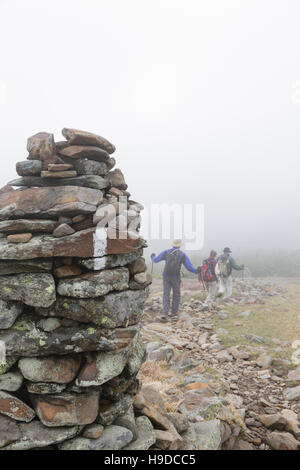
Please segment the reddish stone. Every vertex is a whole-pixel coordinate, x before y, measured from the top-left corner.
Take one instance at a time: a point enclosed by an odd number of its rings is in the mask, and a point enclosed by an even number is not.
[[[39,159],[43,160],[55,154],[55,147],[54,138],[53,134],[46,132],[40,132],[28,138],[27,143],[27,149],[30,155]]]
[[[72,178],[77,176],[77,172],[75,170],[59,171],[47,171],[47,170],[41,172],[41,177],[44,178]]]
[[[78,265],[64,265],[54,270],[54,275],[58,278],[62,278],[80,275],[82,272]]]
[[[65,164],[49,164],[48,167],[48,171],[54,172],[58,172],[70,170],[74,169],[72,164],[67,164],[63,163]]]
[[[80,145],[95,146],[105,150],[110,154],[115,151],[115,146],[106,139],[98,135],[88,132],[80,130],[68,128],[64,128],[62,131],[63,136],[68,140],[69,144],[74,145]]]
[[[16,234],[8,235],[7,238],[8,243],[26,243],[32,238],[32,234],[30,233],[18,233],[20,234]]]
[[[76,394],[64,393],[57,395],[32,396],[32,400],[37,414],[43,424],[50,427],[63,426],[84,425],[93,423],[97,417],[99,406],[99,391],[94,391],[89,393]]]
[[[35,412],[27,405],[19,399],[5,392],[0,391],[0,413],[14,419],[14,420],[21,421],[29,422],[35,417]]]
[[[66,160],[67,161],[86,158],[99,162],[106,162],[109,158],[108,153],[104,150],[100,148],[96,147],[92,147],[76,145],[64,148],[60,152],[61,157],[67,157]]]

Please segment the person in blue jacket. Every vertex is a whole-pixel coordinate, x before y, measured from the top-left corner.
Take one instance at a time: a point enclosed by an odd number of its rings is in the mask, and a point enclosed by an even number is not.
[[[189,258],[184,252],[180,250],[182,244],[181,240],[176,239],[173,243],[172,248],[162,251],[159,255],[151,254],[151,258],[154,263],[165,261],[165,266],[163,274],[163,309],[162,320],[166,320],[170,310],[170,301],[171,289],[172,291],[172,298],[171,315],[176,318],[179,308],[181,293],[181,276],[180,272],[182,265],[189,271],[197,275],[198,270],[194,268]]]

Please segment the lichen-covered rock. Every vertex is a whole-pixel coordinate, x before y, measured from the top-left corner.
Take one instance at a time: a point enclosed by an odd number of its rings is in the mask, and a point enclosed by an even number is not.
[[[48,307],[56,300],[56,292],[54,280],[51,274],[42,273],[38,274],[34,273],[27,273],[25,274],[17,274],[14,276],[0,276],[0,295],[2,299],[7,301],[14,300],[22,301],[27,305],[38,307]]]
[[[34,357],[39,356],[47,356],[55,354],[67,354],[78,353],[88,351],[111,351],[127,347],[131,342],[137,332],[135,326],[124,328],[111,329],[92,327],[88,325],[74,325],[67,327],[62,327],[50,332],[45,332],[38,327],[38,323],[30,319],[21,316],[11,328],[6,330],[0,331],[0,340],[5,341],[6,346],[7,360],[10,355],[15,356],[30,356]]]
[[[81,437],[76,438],[65,442],[59,446],[60,450],[119,450],[123,448],[132,441],[133,436],[131,431],[126,428],[114,425],[106,427],[103,432],[99,439],[89,439]]]
[[[23,310],[23,305],[21,302],[11,301],[0,300],[0,329],[6,329],[11,327],[22,312]]]
[[[104,403],[100,401],[99,409],[99,413],[97,418],[97,422],[98,422],[104,426],[107,426],[111,424],[120,416],[126,413],[133,404],[133,397],[128,394],[121,394],[119,399],[117,401]]]
[[[47,446],[59,443],[72,438],[79,432],[78,426],[68,427],[50,428],[45,426],[38,420],[31,421],[30,423],[19,423],[11,421],[5,424],[6,429],[10,433],[6,432],[2,437],[2,429],[1,415],[0,417],[0,446],[4,441],[4,446],[2,450],[27,450],[39,448],[43,448]]]
[[[84,323],[92,323],[107,328],[114,328],[129,325],[136,324],[141,315],[144,303],[148,295],[148,290],[144,290],[134,291],[127,290],[120,292],[116,292],[110,293],[103,297],[86,299],[77,299],[69,297],[58,296],[55,302],[48,308],[36,308],[36,313],[41,316],[50,317],[59,317],[72,319]]]
[[[45,426],[54,427],[64,426],[83,425],[93,423],[97,416],[99,403],[99,392],[95,391],[82,394],[63,393],[56,395],[51,395],[31,396],[34,407],[39,418]]]
[[[40,395],[47,394],[56,394],[60,393],[66,389],[66,385],[64,384],[52,383],[42,383],[40,382],[36,383],[32,382],[28,382],[27,381],[26,386],[27,391],[31,394],[36,394]]]
[[[101,190],[106,188],[109,184],[108,180],[100,176],[96,175],[82,175],[82,176],[63,178],[44,178],[36,176],[26,176],[10,181],[10,185],[20,187],[24,186],[29,187],[34,187],[48,189],[47,187],[68,187],[66,186],[78,187],[78,189],[88,189]],[[52,216],[55,215],[53,210],[46,215]],[[85,212],[94,212],[91,210],[87,211],[87,207]],[[75,212],[75,206],[73,206],[73,212]]]
[[[76,384],[82,387],[99,386],[120,374],[124,368],[126,363],[128,354],[128,350],[121,351],[108,353],[109,352],[96,354],[95,358],[87,363],[81,370],[76,380]]]
[[[128,288],[129,272],[127,268],[115,268],[117,269],[84,274],[72,279],[60,280],[58,284],[57,291],[61,296],[65,296],[79,298],[91,298],[103,296],[113,290],[121,291]]]
[[[121,267],[126,265],[134,261],[138,257],[139,257],[142,252],[142,248],[138,248],[138,249],[128,253],[123,254],[119,254],[110,255],[94,258],[80,259],[79,264],[89,270],[98,271],[106,268]]]
[[[98,161],[85,159],[81,158],[82,159],[76,159],[72,161],[72,163],[74,167],[78,174],[79,175],[93,175],[106,176],[109,170],[107,164],[104,162],[100,162]]]
[[[145,416],[141,416],[136,419],[137,433],[137,439],[133,442],[127,445],[123,450],[129,450],[127,451],[138,450],[148,450],[151,446],[155,444],[156,440],[156,436],[152,425],[150,420]]]
[[[42,167],[42,161],[38,160],[26,160],[24,161],[18,162],[16,165],[16,170],[19,176],[33,176],[38,175],[41,173]]]
[[[75,378],[80,366],[81,360],[79,356],[64,356],[60,357],[32,358],[29,357],[20,359],[18,363],[19,368],[25,378],[33,382],[55,382],[61,384],[65,384],[70,382]]]
[[[221,424],[220,420],[215,419],[215,420],[199,422],[197,423],[190,423],[188,430],[183,433],[182,437],[191,441],[195,450],[219,450],[221,446],[222,441],[221,434]]]
[[[0,260],[0,276],[3,275],[26,273],[51,272],[52,266],[52,260],[34,259],[30,259],[28,260],[19,260],[21,261],[15,260],[10,261],[8,260]]]

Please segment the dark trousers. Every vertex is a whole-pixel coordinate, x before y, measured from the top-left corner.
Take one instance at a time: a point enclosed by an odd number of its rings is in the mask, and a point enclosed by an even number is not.
[[[170,301],[171,289],[172,291],[172,309],[171,307],[172,314],[176,314],[178,311],[180,302],[181,292],[181,281],[180,277],[164,277],[163,280],[163,315],[167,316],[169,314],[170,306]]]

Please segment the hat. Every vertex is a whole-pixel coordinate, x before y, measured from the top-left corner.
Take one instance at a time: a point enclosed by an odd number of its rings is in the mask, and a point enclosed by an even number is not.
[[[182,240],[178,239],[175,239],[173,242],[173,247],[175,247],[180,248],[182,244]]]
[[[232,253],[232,252],[229,247],[225,247],[223,251],[225,253]]]

